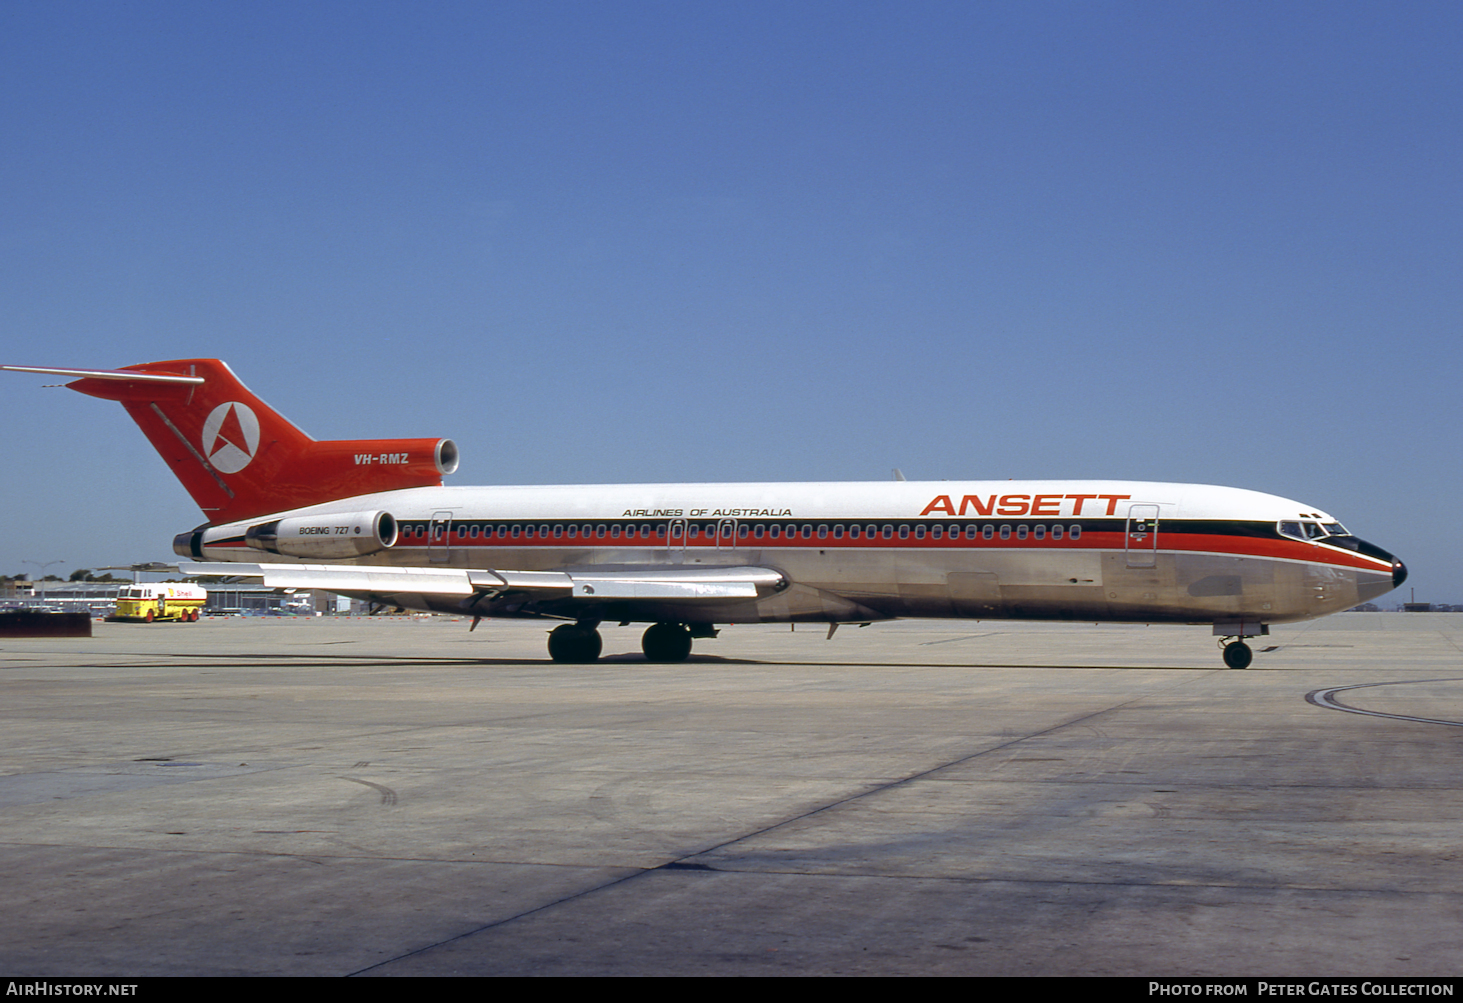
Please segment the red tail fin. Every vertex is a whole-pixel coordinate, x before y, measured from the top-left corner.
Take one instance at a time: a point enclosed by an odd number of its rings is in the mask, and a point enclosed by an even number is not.
[[[94,397],[120,401],[212,523],[231,522],[378,491],[437,485],[457,467],[457,448],[449,439],[314,441],[251,393],[221,360],[195,359],[148,363],[113,371],[70,371],[69,375],[87,375],[67,386]]]

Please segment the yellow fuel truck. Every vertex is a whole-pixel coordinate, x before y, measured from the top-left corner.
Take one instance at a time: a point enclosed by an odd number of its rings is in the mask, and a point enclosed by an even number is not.
[[[113,621],[131,621],[154,622],[160,621],[197,622],[207,599],[207,590],[199,586],[179,583],[164,582],[132,585],[123,588],[119,591],[114,614],[106,619]]]

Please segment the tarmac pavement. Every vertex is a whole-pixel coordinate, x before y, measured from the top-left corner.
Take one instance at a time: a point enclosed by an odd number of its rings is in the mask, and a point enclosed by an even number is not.
[[[213,620],[190,625],[97,624],[93,639],[0,639],[0,973],[12,976],[882,974],[1220,976],[1453,976],[1463,959],[1463,614],[1352,614],[1271,630],[1249,671],[1226,670],[1207,628],[947,621],[881,623],[862,629],[728,627],[681,665],[647,664],[639,654],[640,627],[604,627],[606,659],[588,667],[548,662],[543,624],[426,618]]]

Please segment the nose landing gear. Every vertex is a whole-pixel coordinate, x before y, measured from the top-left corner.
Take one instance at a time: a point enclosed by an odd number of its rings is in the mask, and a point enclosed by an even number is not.
[[[1267,636],[1269,632],[1269,624],[1253,621],[1232,621],[1213,624],[1213,635],[1218,637],[1225,665],[1232,669],[1247,669],[1253,661],[1253,651],[1245,642],[1247,637]]]
[[[1242,640],[1237,640],[1224,645],[1222,655],[1225,665],[1232,669],[1243,669],[1248,668],[1252,661],[1253,655],[1252,649]]]

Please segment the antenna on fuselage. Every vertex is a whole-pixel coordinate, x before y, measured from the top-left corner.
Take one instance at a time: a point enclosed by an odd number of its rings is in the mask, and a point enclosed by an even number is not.
[[[894,481],[901,482],[906,481],[906,478],[901,469],[896,467],[892,471]]]

